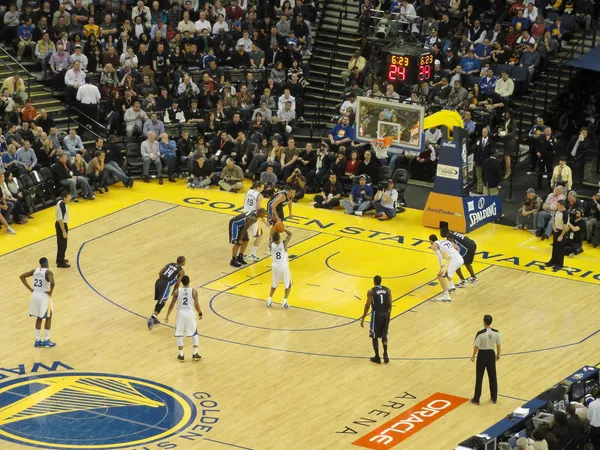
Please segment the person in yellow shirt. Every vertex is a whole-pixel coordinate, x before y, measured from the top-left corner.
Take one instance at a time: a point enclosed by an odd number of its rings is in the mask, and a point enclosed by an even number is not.
[[[99,35],[99,26],[95,24],[95,21],[93,17],[90,17],[89,20],[88,24],[86,24],[83,28],[86,39],[90,34],[94,34],[98,39]]]
[[[1,90],[7,89],[14,100],[21,104],[25,104],[27,97],[27,95],[24,82],[20,75],[15,73],[14,75],[10,76],[3,82]]]

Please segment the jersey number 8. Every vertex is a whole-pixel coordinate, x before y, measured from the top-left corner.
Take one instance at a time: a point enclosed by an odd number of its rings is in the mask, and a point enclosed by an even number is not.
[[[281,259],[281,252],[276,252],[275,256],[277,260],[278,259]]]

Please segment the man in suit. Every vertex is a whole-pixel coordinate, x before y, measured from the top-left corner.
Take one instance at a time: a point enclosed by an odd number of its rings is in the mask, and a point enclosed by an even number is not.
[[[482,174],[483,182],[483,195],[498,195],[502,178],[502,161],[497,157],[501,155],[493,154],[483,162]]]
[[[553,170],[553,159],[555,151],[556,142],[552,134],[552,130],[549,126],[544,129],[544,134],[538,138],[536,155],[539,163],[539,172],[543,174],[543,178],[548,178]]]
[[[584,127],[580,131],[579,135],[573,136],[569,141],[565,150],[568,165],[572,167],[580,166],[582,171],[585,161],[585,155],[587,151],[592,145],[592,141],[590,137],[588,137],[588,129]]]
[[[482,130],[482,135],[475,145],[475,152],[474,159],[476,172],[477,192],[479,194],[483,193],[484,184],[483,181],[483,164],[493,153],[493,143],[489,135],[489,129],[485,126]]]

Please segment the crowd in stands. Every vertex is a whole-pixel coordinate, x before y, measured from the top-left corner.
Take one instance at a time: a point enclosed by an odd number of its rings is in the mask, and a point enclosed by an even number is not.
[[[126,137],[128,156],[138,156],[142,162],[142,179],[147,183],[154,173],[162,185],[165,171],[170,182],[184,175],[190,188],[217,186],[226,191],[240,191],[244,178],[267,181],[267,194],[285,185],[295,186],[298,199],[312,192],[315,208],[339,208],[356,215],[374,209],[374,216],[384,220],[399,212],[402,193],[394,175],[398,168],[407,168],[414,177],[431,178],[442,133],[437,129],[427,130],[423,154],[395,154],[357,141],[353,125],[357,94],[425,105],[429,113],[441,108],[460,110],[474,143],[478,193],[497,193],[502,179],[511,176],[512,158],[518,146],[509,107],[516,88],[513,76],[523,76],[523,87],[552,59],[574,26],[589,28],[592,5],[589,0],[546,2],[515,2],[473,5],[457,1],[433,3],[429,0],[412,4],[407,1],[360,2],[360,23],[365,36],[373,34],[384,38],[406,24],[397,18],[409,19],[408,33],[433,50],[435,67],[431,80],[399,92],[383,79],[377,52],[368,44],[354,54],[341,77],[346,86],[337,122],[325,140],[297,147],[293,134],[303,120],[308,70],[305,58],[311,56],[311,27],[318,18],[320,5],[312,0],[250,2],[246,0],[114,2],[66,1],[62,3],[32,0],[10,5],[4,14],[0,37],[7,48],[13,47],[19,59],[30,58],[41,65],[41,81],[51,77],[54,91],[64,91],[68,102],[78,102],[84,111],[107,125],[109,134]],[[71,189],[73,201],[106,192],[109,181],[119,181],[129,187],[134,183],[124,170],[125,158],[114,138],[97,141],[94,150],[85,149],[75,129],[63,137],[45,111],[38,113],[27,97],[23,81],[15,74],[3,82],[0,112],[5,120],[3,169],[15,176],[43,167],[51,168],[58,184]],[[533,135],[532,170],[552,173],[553,146]],[[11,220],[25,221],[32,208],[14,208]],[[573,156],[585,146],[578,140],[573,145]],[[551,180],[562,182],[564,174],[559,171]]]
[[[591,393],[586,395],[580,402],[574,401],[566,403],[564,410],[555,410],[550,424],[542,423],[527,437],[519,437],[516,441],[514,449],[521,450],[557,450],[575,448],[583,450],[600,450],[600,394],[595,387]],[[509,450],[511,447],[509,443],[501,443],[498,448]]]

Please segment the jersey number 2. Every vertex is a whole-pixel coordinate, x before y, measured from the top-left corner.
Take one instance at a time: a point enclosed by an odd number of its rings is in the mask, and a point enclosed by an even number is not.
[[[182,305],[185,306],[189,305],[188,304],[188,298],[186,297],[184,297],[182,301]]]

